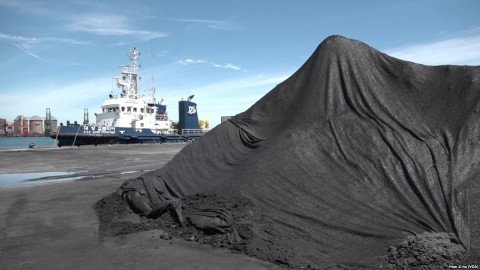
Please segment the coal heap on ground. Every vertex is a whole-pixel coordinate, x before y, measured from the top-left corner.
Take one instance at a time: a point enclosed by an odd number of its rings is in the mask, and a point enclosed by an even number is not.
[[[292,76],[277,86],[246,111],[219,125],[201,139],[187,146],[163,167],[126,182],[119,190],[136,212],[146,216],[158,210],[158,204],[201,193],[248,199],[253,206],[252,236],[246,245],[246,253],[272,262],[281,257],[280,263],[293,267],[310,266],[326,267],[338,265],[366,266],[378,264],[378,259],[410,237],[427,233],[447,234],[453,245],[460,245],[463,250],[469,249],[467,185],[474,180],[480,160],[480,118],[480,66],[426,66],[393,58],[357,41],[338,36],[332,36],[323,41],[305,64]],[[173,205],[170,210],[180,210]]]

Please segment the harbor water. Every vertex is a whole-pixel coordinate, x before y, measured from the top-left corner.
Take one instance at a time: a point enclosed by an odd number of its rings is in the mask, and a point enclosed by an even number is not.
[[[32,142],[35,148],[49,148],[56,147],[56,140],[52,139],[49,137],[0,137],[0,150],[17,149],[27,149]]]

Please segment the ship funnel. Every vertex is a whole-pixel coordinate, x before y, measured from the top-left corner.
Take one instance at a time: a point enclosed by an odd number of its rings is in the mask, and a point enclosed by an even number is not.
[[[180,133],[184,129],[198,129],[200,128],[198,119],[197,108],[197,104],[191,101],[190,102],[191,98],[189,96],[189,100],[185,101],[183,100],[179,101],[179,116],[178,129]],[[191,97],[193,98],[193,94]]]

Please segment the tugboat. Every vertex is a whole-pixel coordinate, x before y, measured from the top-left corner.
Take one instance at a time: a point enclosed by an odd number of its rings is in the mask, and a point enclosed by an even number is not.
[[[140,52],[134,47],[129,53],[130,65],[121,65],[121,77],[114,77],[117,87],[121,90],[119,95],[110,94],[108,99],[101,104],[102,112],[96,114],[96,123],[91,125],[87,123],[81,124],[67,122],[66,126],[60,124],[56,133],[52,133],[50,137],[58,141],[58,147],[65,146],[72,146],[123,143],[152,143],[175,142],[184,142],[198,139],[208,131],[208,125],[204,128],[200,128],[197,112],[197,104],[191,101],[193,95],[186,100],[179,101],[179,120],[177,124],[170,121],[167,112],[167,106],[155,98],[155,86],[152,87],[152,95],[146,98],[138,93],[138,76]]]

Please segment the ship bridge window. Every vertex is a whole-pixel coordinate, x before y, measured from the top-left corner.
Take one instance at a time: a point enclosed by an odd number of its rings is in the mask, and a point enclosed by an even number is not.
[[[130,113],[132,108],[133,107],[127,107],[127,112]]]
[[[121,107],[121,111],[124,112],[125,111],[125,107]]]
[[[140,112],[143,113],[144,113],[145,109],[144,111],[144,108],[140,108]]]
[[[135,112],[137,112],[137,108],[135,107],[133,108],[133,112],[137,113]]]

